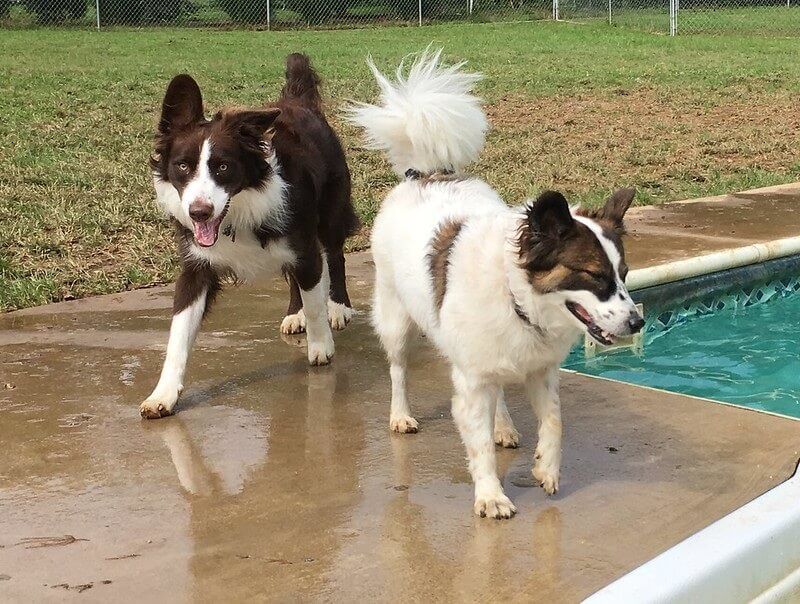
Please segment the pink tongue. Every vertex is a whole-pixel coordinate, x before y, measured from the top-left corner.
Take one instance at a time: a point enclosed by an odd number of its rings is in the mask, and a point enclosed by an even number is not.
[[[217,239],[221,220],[215,219],[204,222],[194,222],[194,235],[196,240],[199,245],[206,247],[214,245]]]
[[[576,309],[583,319],[587,321],[588,322],[592,322],[592,319],[588,312],[585,308],[580,305],[576,305]]]

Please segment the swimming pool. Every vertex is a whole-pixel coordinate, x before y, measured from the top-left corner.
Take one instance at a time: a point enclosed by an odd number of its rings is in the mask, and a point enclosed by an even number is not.
[[[576,349],[563,366],[578,372],[715,400],[800,418],[800,270],[796,270],[800,259],[778,262],[780,272],[764,279],[776,266],[749,268],[708,277],[683,285],[683,290],[694,290],[694,297],[676,303],[675,293],[681,291],[681,284],[672,284],[669,292],[655,290],[638,296],[644,299],[647,323],[641,355],[629,350],[615,351],[584,359],[583,349]],[[761,280],[747,282],[744,277],[756,271]]]

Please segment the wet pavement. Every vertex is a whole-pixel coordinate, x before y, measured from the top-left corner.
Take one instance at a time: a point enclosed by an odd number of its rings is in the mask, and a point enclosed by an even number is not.
[[[633,208],[626,217],[627,232],[626,251],[631,268],[642,268],[723,250],[800,235],[800,183],[796,183],[740,193],[669,204]]]
[[[446,365],[422,344],[414,353],[409,384],[420,433],[400,436],[388,431],[389,372],[367,320],[371,267],[366,253],[349,256],[350,287],[361,313],[347,330],[336,335],[337,355],[331,368],[308,368],[300,339],[283,340],[277,331],[288,295],[280,282],[229,289],[209,318],[190,362],[187,387],[174,417],[153,421],[140,420],[137,406],[157,381],[169,324],[170,289],[160,288],[49,306],[0,316],[0,505],[0,601],[280,601],[577,601],[790,476],[800,453],[800,422],[565,372],[562,390],[565,441],[560,493],[550,498],[529,478],[536,429],[533,415],[519,390],[510,390],[507,403],[522,435],[520,449],[498,452],[505,489],[520,511],[513,520],[479,519],[472,514],[472,488],[461,443],[449,415],[450,387]]]

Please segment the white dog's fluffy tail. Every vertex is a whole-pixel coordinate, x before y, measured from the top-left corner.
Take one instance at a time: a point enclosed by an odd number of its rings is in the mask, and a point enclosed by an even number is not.
[[[347,109],[349,120],[365,129],[367,144],[370,148],[384,150],[398,175],[403,176],[410,168],[424,174],[447,170],[460,171],[477,159],[483,147],[488,124],[479,99],[472,92],[473,86],[482,78],[480,74],[460,71],[465,62],[447,67],[440,64],[441,49],[434,52],[427,49],[416,57],[406,75],[403,62],[397,69],[395,81],[391,81],[379,71],[370,58],[368,64],[380,88],[380,104],[356,103]]]

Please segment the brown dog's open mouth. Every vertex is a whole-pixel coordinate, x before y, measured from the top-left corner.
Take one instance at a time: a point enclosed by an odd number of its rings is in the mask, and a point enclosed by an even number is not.
[[[589,334],[597,341],[602,344],[607,346],[613,344],[615,340],[615,336],[599,327],[594,321],[586,309],[579,304],[572,302],[565,302],[567,308],[579,321],[585,325]]]
[[[223,210],[217,218],[212,219],[202,222],[193,222],[195,241],[202,247],[209,247],[214,245],[218,238],[221,224],[228,212],[229,204],[226,204]]]

